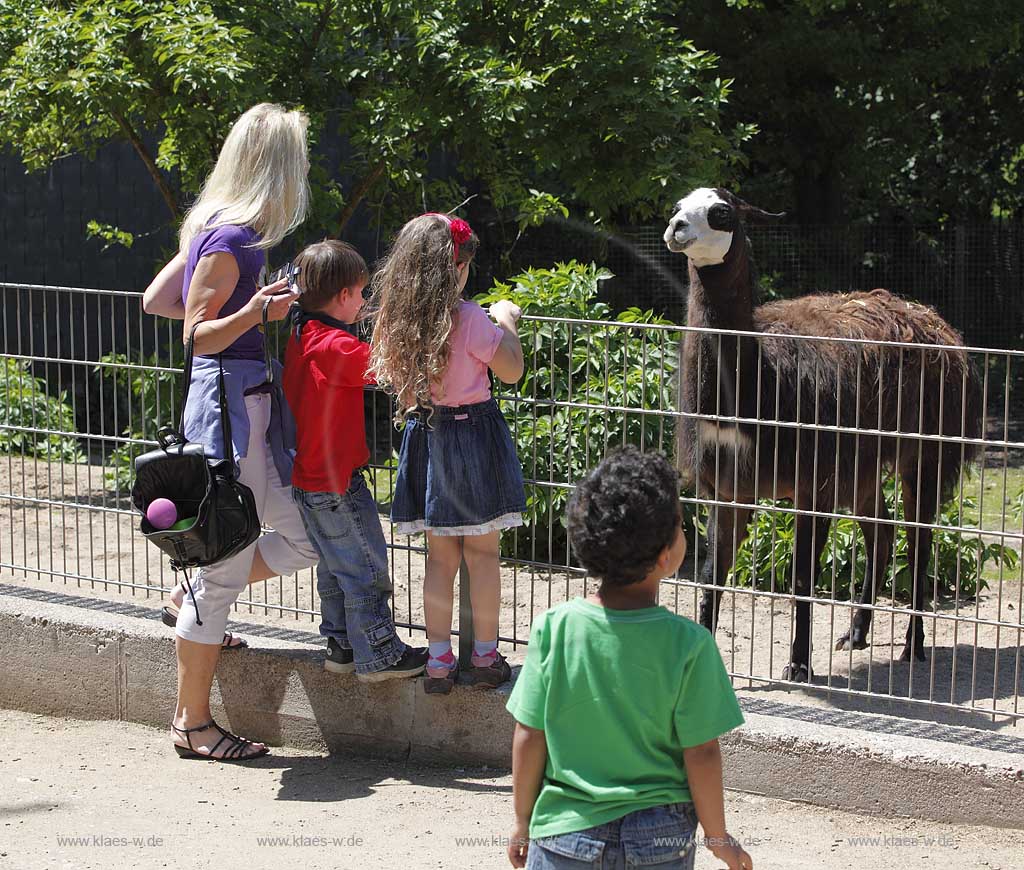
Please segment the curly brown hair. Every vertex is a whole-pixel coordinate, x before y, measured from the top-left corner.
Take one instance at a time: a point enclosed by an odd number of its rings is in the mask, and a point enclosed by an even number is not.
[[[431,385],[440,380],[448,365],[454,313],[461,301],[457,265],[471,262],[479,243],[475,233],[458,247],[457,259],[449,219],[440,214],[426,214],[410,220],[399,232],[386,259],[371,279],[373,293],[370,305],[375,317],[369,369],[379,384],[397,397],[396,421],[418,406],[429,406],[431,402]]]

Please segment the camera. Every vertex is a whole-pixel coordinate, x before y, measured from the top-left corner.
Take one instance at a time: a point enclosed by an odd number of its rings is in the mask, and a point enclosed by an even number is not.
[[[302,268],[288,261],[284,266],[269,274],[266,284],[266,286],[287,278],[288,284],[287,289],[285,293],[300,295],[302,291],[297,282],[297,278]]]

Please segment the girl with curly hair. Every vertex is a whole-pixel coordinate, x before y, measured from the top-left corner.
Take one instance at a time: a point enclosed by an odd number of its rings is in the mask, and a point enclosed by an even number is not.
[[[379,384],[397,397],[397,419],[405,423],[391,517],[398,534],[427,533],[428,551],[424,589],[424,605],[430,657],[426,667],[425,692],[444,694],[450,692],[460,669],[450,645],[454,579],[464,556],[469,570],[475,644],[470,666],[462,665],[469,684],[494,687],[510,678],[510,667],[497,650],[498,616],[500,602],[499,539],[502,530],[521,525],[526,505],[521,469],[507,424],[491,395],[488,369],[505,383],[515,383],[523,374],[523,355],[516,324],[522,312],[511,302],[499,301],[488,309],[494,323],[479,305],[461,298],[479,241],[465,220],[432,213],[410,220],[397,235],[387,259],[373,278],[375,322],[369,368]]]

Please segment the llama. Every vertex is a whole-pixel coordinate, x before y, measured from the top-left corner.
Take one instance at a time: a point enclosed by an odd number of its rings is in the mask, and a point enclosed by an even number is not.
[[[757,306],[757,279],[743,222],[782,218],[749,205],[726,190],[701,188],[677,203],[663,238],[668,248],[689,258],[688,326],[757,333],[753,336],[688,331],[681,347],[680,410],[689,415],[681,419],[678,448],[680,469],[697,485],[698,497],[714,500],[708,524],[708,555],[702,570],[701,624],[713,632],[717,623],[722,590],[758,498],[791,499],[797,511],[793,566],[796,622],[790,658],[781,679],[804,683],[811,679],[811,596],[832,518],[820,515],[845,508],[866,519],[859,521],[865,539],[866,573],[859,604],[835,649],[866,649],[876,591],[883,585],[895,538],[882,490],[887,473],[898,472],[906,521],[930,524],[958,479],[961,467],[976,457],[977,447],[962,440],[982,437],[982,405],[978,376],[963,350],[961,336],[931,308],[900,299],[884,290],[816,295]],[[932,538],[931,529],[909,526],[908,560],[912,578],[912,611],[921,611],[927,595],[926,573]],[[923,618],[915,614],[910,618],[901,660],[925,660]],[[920,349],[879,345],[883,340],[928,345]],[[789,336],[859,339],[865,342],[817,341]],[[874,430],[875,434],[838,432],[816,427]],[[950,436],[952,441],[913,438],[914,434]]]

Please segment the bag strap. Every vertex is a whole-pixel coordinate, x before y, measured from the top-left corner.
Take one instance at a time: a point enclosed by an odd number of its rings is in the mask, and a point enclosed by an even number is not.
[[[196,331],[203,321],[199,321],[193,327],[190,333],[186,346],[183,374],[184,379],[181,398],[179,421],[179,431],[184,433],[184,419],[185,409],[190,388],[191,376],[193,366],[194,346],[195,335]]]
[[[260,330],[263,340],[263,346],[265,369],[266,382],[273,385],[274,379],[274,375],[272,365],[267,333],[268,321],[268,311],[270,303],[268,299],[263,305],[261,319],[261,326]],[[263,280],[269,283],[270,275],[270,264],[268,251],[264,248],[264,273]]]
[[[233,457],[232,432],[227,400],[226,389],[222,358],[222,354],[218,354],[218,399],[220,408],[222,436],[225,455],[230,452]],[[179,422],[179,432],[184,433],[184,421],[185,409],[190,388],[192,370],[193,366],[195,335],[198,328],[205,321],[199,321],[192,328],[186,346],[186,351],[183,374],[184,378],[181,401],[181,408]],[[269,369],[269,353],[267,363]]]
[[[267,331],[268,323],[268,312],[270,301],[268,300],[263,304],[261,317],[262,321],[261,332],[262,333],[266,383],[270,384],[274,384],[274,375]]]
[[[224,446],[225,458],[233,460],[229,468],[234,468],[233,458],[233,446],[230,416],[227,400],[226,389],[222,360],[222,355],[218,353],[218,377],[219,399],[221,418],[222,437]]]

